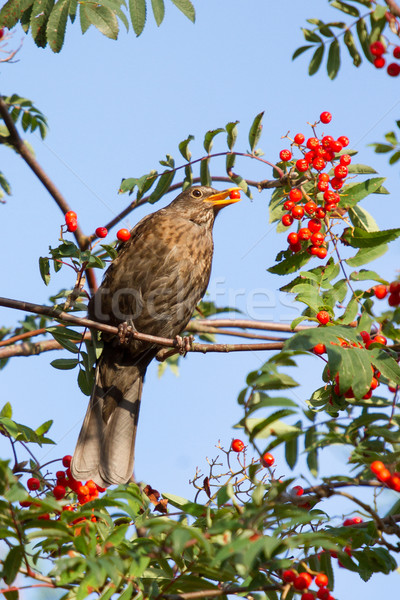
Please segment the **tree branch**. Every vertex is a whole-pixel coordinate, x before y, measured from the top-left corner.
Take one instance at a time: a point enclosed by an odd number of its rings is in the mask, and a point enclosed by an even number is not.
[[[232,586],[222,587],[221,589],[203,590],[178,594],[160,594],[160,597],[169,600],[194,600],[203,598],[223,596],[231,594],[242,594],[248,592],[257,592],[282,590],[283,586],[276,584],[277,585],[238,587],[240,586]]]
[[[389,8],[391,13],[397,17],[400,17],[400,6],[393,0],[385,0],[385,2]]]
[[[80,318],[55,308],[12,299],[0,298],[0,305],[5,307],[43,315],[82,327],[86,327],[109,333],[113,335],[118,335],[118,328],[108,325],[96,322],[86,318]],[[205,353],[212,352],[221,352],[223,353],[241,351],[249,351],[272,350],[282,349],[284,342],[277,342],[273,343],[249,344],[204,344],[194,343],[189,351]],[[177,348],[177,344],[176,340],[140,333],[135,331],[131,335],[137,339],[148,342],[155,345],[171,348]],[[22,349],[19,355],[25,355]]]

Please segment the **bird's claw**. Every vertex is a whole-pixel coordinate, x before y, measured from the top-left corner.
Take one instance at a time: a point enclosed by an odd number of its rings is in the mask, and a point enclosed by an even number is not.
[[[174,337],[174,347],[178,350],[179,354],[180,354],[184,356],[188,353],[187,352],[191,350],[194,339],[194,336],[192,335],[182,337],[178,335]]]
[[[125,345],[132,341],[134,332],[137,331],[132,321],[125,321],[125,322],[118,324],[118,332],[119,342],[121,345]]]

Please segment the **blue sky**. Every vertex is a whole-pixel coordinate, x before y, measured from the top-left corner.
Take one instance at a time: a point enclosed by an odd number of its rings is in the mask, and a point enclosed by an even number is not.
[[[18,29],[14,36],[15,44],[24,39],[17,63],[0,66],[0,93],[17,93],[32,99],[48,118],[50,130],[44,143],[36,135],[28,136],[38,159],[75,211],[86,234],[110,220],[125,207],[129,197],[117,194],[121,178],[141,176],[157,166],[168,152],[181,164],[177,144],[190,134],[196,136],[191,148],[194,157],[204,156],[202,141],[205,132],[239,119],[238,151],[248,150],[247,132],[255,115],[265,109],[263,136],[258,144],[273,163],[285,144],[280,138],[288,131],[310,133],[306,123],[315,121],[323,110],[332,111],[333,119],[325,132],[350,137],[351,147],[359,151],[359,162],[370,164],[386,179],[391,196],[370,196],[364,204],[383,229],[396,226],[398,215],[398,167],[388,167],[386,155],[375,155],[368,144],[381,139],[399,117],[399,81],[365,63],[356,70],[343,49],[343,66],[336,80],[331,83],[323,69],[312,78],[307,76],[308,53],[292,62],[292,52],[304,43],[300,28],[308,17],[341,20],[341,14],[318,1],[273,3],[260,0],[205,0],[196,3],[197,23],[193,25],[169,2],[164,22],[158,30],[151,15],[141,38],[122,30],[118,42],[109,41],[92,28],[82,37],[78,23],[68,28],[65,45],[59,56],[38,48]],[[205,469],[205,457],[215,457],[218,439],[227,447],[235,433],[231,426],[242,417],[236,399],[248,372],[258,368],[268,356],[254,352],[225,355],[190,355],[182,361],[179,378],[168,372],[159,380],[155,363],[149,369],[144,390],[136,452],[136,476],[160,490],[193,498],[188,482],[198,465]],[[233,305],[252,318],[289,322],[300,313],[287,297],[276,290],[287,280],[267,273],[278,251],[286,245],[285,235],[277,235],[268,223],[268,190],[222,211],[215,226],[215,255],[209,292],[219,305]],[[63,215],[23,161],[6,148],[0,148],[2,169],[12,185],[13,195],[0,210],[0,237],[3,248],[1,295],[43,304],[61,288],[74,285],[70,273],[62,271],[46,289],[39,276],[38,257],[47,254],[49,244],[56,246]],[[76,383],[76,373],[56,371],[48,364],[62,353],[48,353],[32,358],[14,358],[1,373],[2,399],[13,404],[15,419],[34,427],[51,417],[55,421],[51,435],[58,445],[40,450],[37,456],[50,460],[72,452],[87,403]],[[391,585],[392,577],[375,576],[367,585],[341,568],[334,596],[343,600],[351,599],[357,589],[368,600]],[[311,358],[305,362],[302,374],[291,372],[303,385],[288,394],[304,406],[309,393],[320,384],[320,364]],[[399,243],[392,243],[390,252],[373,265],[384,277],[393,278],[398,267]],[[237,160],[238,170],[249,179],[271,178],[271,170],[254,161]],[[341,450],[327,456],[325,465],[339,472],[348,455]],[[129,215],[122,225],[130,227],[155,207],[143,206]],[[11,325],[23,315],[2,307],[0,324]],[[215,140],[214,151],[227,150],[222,135]],[[282,457],[277,455],[282,475],[291,475]],[[0,445],[2,456],[11,454],[3,438]],[[223,163],[216,163],[215,174],[224,174]],[[165,197],[155,208],[166,205],[173,197]],[[389,507],[393,495],[383,499]]]

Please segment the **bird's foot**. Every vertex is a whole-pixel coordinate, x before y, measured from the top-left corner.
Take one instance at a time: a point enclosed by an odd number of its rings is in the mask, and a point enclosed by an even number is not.
[[[132,335],[137,331],[132,321],[128,320],[118,325],[118,330],[119,344],[124,345],[129,344],[132,340],[134,336]]]
[[[187,352],[191,350],[194,339],[194,336],[192,335],[182,337],[178,335],[174,337],[174,347],[178,350],[179,354],[180,354],[184,356],[188,353]]]

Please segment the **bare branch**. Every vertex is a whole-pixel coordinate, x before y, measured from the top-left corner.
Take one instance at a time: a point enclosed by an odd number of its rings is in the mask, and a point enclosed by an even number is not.
[[[393,0],[385,0],[386,3],[389,8],[391,13],[397,17],[400,17],[400,6]]]

